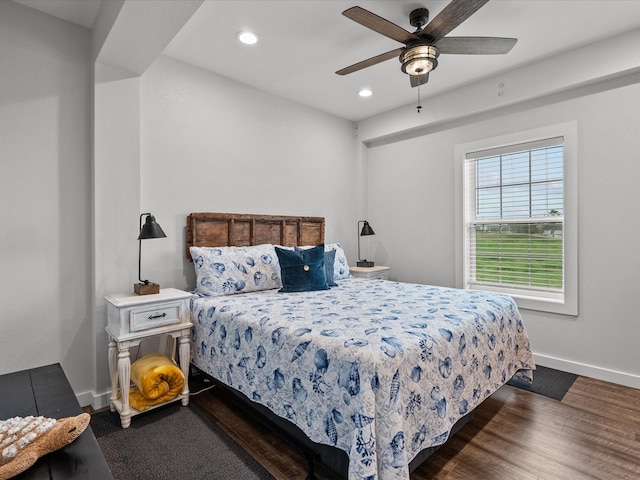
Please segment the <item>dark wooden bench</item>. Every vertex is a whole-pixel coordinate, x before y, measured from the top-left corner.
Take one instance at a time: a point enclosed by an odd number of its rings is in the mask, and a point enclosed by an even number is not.
[[[18,416],[23,417],[31,415],[53,418],[63,418],[79,415],[82,410],[60,364],[25,370],[0,376],[0,419],[6,419]],[[59,450],[40,458],[31,468],[14,478],[18,480],[36,479],[40,480],[65,479],[114,479],[92,430],[89,426],[74,442]]]

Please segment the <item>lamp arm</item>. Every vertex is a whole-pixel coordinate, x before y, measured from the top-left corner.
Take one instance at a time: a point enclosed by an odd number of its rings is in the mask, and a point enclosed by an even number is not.
[[[359,225],[364,221],[358,221],[357,226],[357,235],[358,243],[357,241],[358,253],[358,261],[361,261],[360,246],[360,230]]]
[[[142,280],[141,275],[141,245],[142,241],[140,239],[139,242],[139,270],[139,275],[138,275],[140,283],[143,283],[148,284],[148,280]]]
[[[139,281],[144,284],[147,285],[149,284],[149,280],[143,280],[141,277],[141,245],[142,241],[143,240],[139,239]],[[144,213],[140,215],[139,226],[139,232],[141,231],[142,227],[142,220],[143,216],[147,215],[147,216],[152,214],[149,213]]]

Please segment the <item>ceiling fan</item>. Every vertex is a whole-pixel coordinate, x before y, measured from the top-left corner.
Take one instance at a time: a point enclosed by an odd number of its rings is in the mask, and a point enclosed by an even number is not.
[[[490,0],[453,0],[428,24],[429,11],[425,8],[414,9],[410,14],[410,24],[417,29],[412,33],[379,16],[360,7],[355,6],[344,11],[343,15],[360,24],[405,45],[385,53],[373,57],[337,71],[338,75],[346,75],[377,64],[397,56],[402,64],[401,70],[409,75],[411,87],[415,87],[427,83],[430,71],[437,67],[439,54],[507,54],[518,41],[514,38],[486,37],[446,37],[446,35],[471,16]]]

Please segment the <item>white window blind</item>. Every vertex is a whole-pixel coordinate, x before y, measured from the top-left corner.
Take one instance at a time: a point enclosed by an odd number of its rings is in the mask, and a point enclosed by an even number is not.
[[[537,141],[467,153],[465,164],[465,276],[468,288],[486,288],[522,296],[563,302],[565,275],[564,248],[564,137],[555,137]]]

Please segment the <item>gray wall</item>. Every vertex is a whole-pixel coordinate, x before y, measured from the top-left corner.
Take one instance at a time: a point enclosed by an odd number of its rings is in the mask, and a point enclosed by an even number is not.
[[[476,121],[458,121],[462,125],[368,148],[369,218],[377,233],[372,248],[377,262],[392,266],[391,278],[447,286],[457,286],[462,273],[455,270],[461,263],[461,207],[462,179],[456,172],[455,146],[467,142],[568,122],[578,122],[578,291],[579,313],[577,317],[521,310],[536,358],[540,364],[640,388],[640,350],[637,345],[640,335],[637,269],[640,265],[640,257],[635,240],[640,234],[640,222],[636,221],[640,195],[637,182],[640,177],[640,164],[636,161],[640,147],[638,128],[640,124],[640,84],[621,86],[604,82],[598,91],[536,107],[526,105]]]
[[[353,128],[349,122],[282,99],[166,57],[160,57],[141,78],[141,206],[143,211],[152,211],[167,234],[167,239],[149,241],[144,244],[144,275],[165,285],[187,288],[196,286],[193,268],[184,255],[184,230],[186,214],[197,211],[322,216],[326,218],[326,242],[342,242],[350,256],[354,253],[358,212],[357,169]]]
[[[94,331],[90,310],[90,241],[89,216],[91,201],[91,121],[90,114],[91,70],[89,60],[90,32],[85,29],[11,2],[1,1],[0,6],[0,190],[0,306],[0,374],[60,361],[76,392],[92,390],[94,377],[93,346]]]

